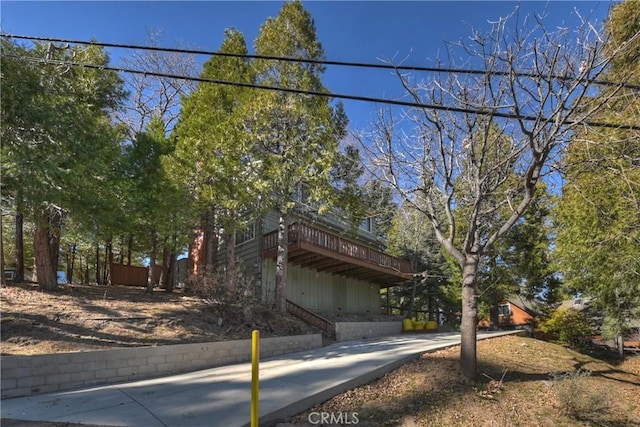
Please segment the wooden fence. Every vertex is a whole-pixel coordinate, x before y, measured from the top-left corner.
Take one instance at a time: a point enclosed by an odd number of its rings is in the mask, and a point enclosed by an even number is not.
[[[129,266],[121,264],[111,263],[110,266],[110,283],[116,285],[139,286],[143,287],[147,285],[149,271],[148,267]],[[159,283],[162,270],[162,266],[155,266],[152,279],[154,284],[158,284]]]

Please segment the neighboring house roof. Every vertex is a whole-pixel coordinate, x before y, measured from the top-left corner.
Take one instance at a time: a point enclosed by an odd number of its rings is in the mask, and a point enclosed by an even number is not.
[[[534,316],[541,314],[541,311],[539,307],[539,303],[534,300],[525,298],[520,295],[512,295],[504,299],[509,303],[516,306]]]
[[[571,308],[576,310],[581,311],[591,306],[592,302],[592,298],[588,297],[576,297],[571,299],[562,301],[562,302],[558,308],[568,309]]]
[[[595,299],[591,297],[574,297],[576,298],[565,300],[563,301],[558,308],[569,309],[569,308],[574,309],[579,311],[583,311],[591,308],[593,309],[597,308],[594,305]],[[624,320],[626,320],[626,326],[630,328],[640,328],[640,318],[628,317]],[[590,316],[602,319],[603,315],[600,310],[592,310],[589,314]]]

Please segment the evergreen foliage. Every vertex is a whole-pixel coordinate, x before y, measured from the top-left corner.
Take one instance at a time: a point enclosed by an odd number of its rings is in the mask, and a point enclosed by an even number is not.
[[[114,166],[120,153],[119,146],[122,136],[120,129],[112,124],[109,113],[120,106],[125,96],[121,80],[115,72],[58,65],[41,65],[7,57],[3,54],[107,64],[110,58],[97,46],[61,48],[39,43],[27,48],[7,40],[2,40],[2,171],[3,195],[20,196],[25,218],[35,223],[35,261],[40,287],[45,290],[57,287],[56,271],[61,230],[66,216],[72,214],[89,227],[97,222],[108,222],[116,197],[112,185],[114,181]]]
[[[297,189],[304,184],[309,192],[309,200],[323,204],[321,212],[329,206],[335,195],[335,191],[331,184],[331,173],[338,151],[338,141],[345,134],[346,120],[342,108],[331,106],[329,98],[272,91],[256,92],[244,115],[245,130],[251,138],[264,187],[260,193],[265,208],[277,211],[280,216],[276,270],[275,300],[278,311],[285,312],[289,215],[294,204],[293,197]],[[324,59],[324,51],[317,37],[313,19],[299,0],[283,5],[277,17],[266,19],[255,42],[255,50],[257,55],[290,57],[317,60]],[[325,67],[316,63],[300,63],[258,59],[252,64],[256,77],[256,82],[262,85],[325,92],[321,79]]]
[[[565,169],[565,182],[555,215],[558,224],[555,257],[569,291],[583,293],[595,298],[595,302],[606,315],[615,335],[620,335],[627,321],[640,315],[640,210],[640,136],[637,132],[612,129],[584,129],[574,135],[564,159]],[[607,79],[640,84],[640,39],[636,36],[640,30],[640,11],[634,1],[625,1],[612,7],[606,28],[609,37],[606,52],[610,54],[617,53],[606,72]],[[613,120],[622,119],[628,122],[640,122],[640,97],[637,89],[617,88],[605,88],[597,98],[609,98],[607,104],[598,114],[599,119]],[[584,103],[586,109],[596,100],[587,98]],[[626,45],[622,51],[616,52],[620,45]]]
[[[549,334],[550,338],[566,343],[573,347],[579,348],[587,341],[591,339],[593,332],[585,315],[580,311],[570,308],[559,308],[553,312],[549,319],[543,322],[540,326],[540,330],[544,333]]]

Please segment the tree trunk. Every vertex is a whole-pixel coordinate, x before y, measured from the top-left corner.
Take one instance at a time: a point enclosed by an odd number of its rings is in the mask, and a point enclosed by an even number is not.
[[[0,282],[1,286],[6,284],[6,280],[4,272],[5,269],[4,256],[3,231],[3,225],[2,214],[0,210],[0,274],[1,274],[0,278]]]
[[[167,292],[172,292],[173,288],[174,280],[175,255],[175,242],[178,237],[174,235],[173,239],[171,244],[167,243],[166,239],[163,248],[163,259],[162,282],[162,287],[164,287]]]
[[[232,294],[236,293],[237,283],[237,279],[235,269],[235,232],[230,232],[225,234],[224,239],[226,243],[225,264],[225,281],[228,291]]]
[[[117,262],[119,264],[124,265],[124,255],[126,250],[124,242],[125,242],[124,237],[123,235],[120,235],[119,240],[119,252]]]
[[[409,303],[408,316],[406,317],[411,318],[415,317],[415,303],[416,295],[418,280],[416,275],[414,275],[411,283],[412,283],[411,295]],[[417,257],[415,254],[412,260],[412,271],[417,271]]]
[[[151,293],[153,292],[154,285],[153,276],[154,271],[156,263],[157,253],[158,248],[157,235],[156,230],[152,228],[151,235],[151,245],[150,262],[148,279],[146,292]]]
[[[204,233],[202,224],[205,222],[201,220],[201,226],[193,229],[190,242],[188,248],[187,277],[190,278],[202,275],[202,271],[204,264],[202,247],[204,243]]]
[[[100,263],[100,246],[98,242],[96,242],[95,254],[96,258],[95,267],[95,272],[96,284],[100,285],[101,284]]]
[[[131,264],[132,253],[133,239],[133,235],[131,234],[129,234],[127,244],[127,265],[130,266]]]
[[[162,270],[160,280],[160,286],[166,289],[166,285],[169,271],[169,266],[170,248],[167,242],[167,239],[165,239],[162,246]]]
[[[288,215],[284,214],[280,214],[278,230],[278,242],[276,266],[275,291],[275,301],[277,310],[282,313],[286,313],[287,268],[288,260],[288,219]]]
[[[73,283],[73,278],[75,262],[76,255],[77,249],[77,244],[75,243],[69,247],[68,246],[67,257],[66,255],[67,261],[67,269],[66,273],[67,277],[67,281],[69,284]]]
[[[390,301],[389,297],[390,291],[388,286],[386,289],[385,295],[386,307],[386,313],[387,315],[391,315],[392,314],[390,305]]]
[[[430,287],[427,295],[428,299],[428,320],[431,321],[437,321],[436,308],[436,302],[434,298],[432,289]]]
[[[176,276],[175,272],[176,270],[176,254],[173,249],[170,253],[169,264],[165,286],[166,291],[170,293],[173,292],[174,285]]]
[[[205,264],[204,268],[205,276],[212,277],[216,274],[216,264],[218,248],[218,234],[216,228],[215,209],[212,206],[206,216],[205,239],[204,245],[205,257]]]
[[[477,332],[476,328],[477,322],[477,309],[476,286],[479,259],[479,255],[470,255],[466,254],[463,272],[462,298],[461,339],[460,366],[463,375],[468,379],[475,379],[477,375],[477,365],[476,342]]]
[[[108,286],[110,278],[110,265],[113,261],[113,257],[112,246],[111,240],[107,240],[105,244],[105,261],[103,267],[103,271],[102,275],[103,279],[102,283]]]
[[[34,246],[35,264],[38,282],[40,290],[55,290],[57,287],[57,277],[56,272],[53,267],[53,263],[51,253],[49,222],[49,216],[45,213],[41,213],[35,225],[34,240]]]
[[[77,254],[78,266],[78,268],[80,279],[79,279],[81,284],[85,284],[84,280],[84,276],[83,257],[81,253],[79,254]]]
[[[490,325],[490,329],[493,330],[498,330],[499,328],[499,313],[498,306],[499,302],[494,299],[492,299],[489,309]]]
[[[408,313],[407,317],[409,318],[413,318],[414,316],[414,310],[416,294],[417,286],[417,278],[415,275],[412,280],[412,284],[411,297],[410,297]],[[413,271],[415,271],[415,257],[413,265],[414,263]]]
[[[63,213],[57,210],[50,214],[49,217],[48,236],[50,249],[50,255],[53,269],[55,273],[57,279],[57,273],[59,260],[60,246],[61,233],[63,218]]]
[[[64,253],[65,272],[66,274],[67,280],[68,282],[69,273],[71,262],[71,248],[67,243]]]
[[[618,353],[618,355],[621,360],[624,359],[624,338],[619,328],[616,334],[616,345]]]
[[[85,257],[85,263],[84,280],[84,284],[88,285],[89,283],[90,272],[89,271],[89,262],[88,257],[89,256]]]
[[[176,255],[175,250],[177,237],[175,233],[172,239],[172,243],[170,247],[166,246],[165,247],[167,250],[166,257],[163,253],[163,271],[162,276],[163,284],[165,288],[166,292],[172,293],[175,281],[175,261]]]
[[[16,283],[24,283],[24,239],[23,241],[24,233],[24,217],[19,202],[17,206],[17,211],[15,219],[15,237],[16,263],[14,281]]]

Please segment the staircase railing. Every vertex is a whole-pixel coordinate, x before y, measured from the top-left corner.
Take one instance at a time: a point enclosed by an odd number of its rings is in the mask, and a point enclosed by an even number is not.
[[[309,324],[318,328],[328,337],[333,337],[334,333],[332,322],[317,314],[287,299],[286,302],[286,306],[287,312]]]

